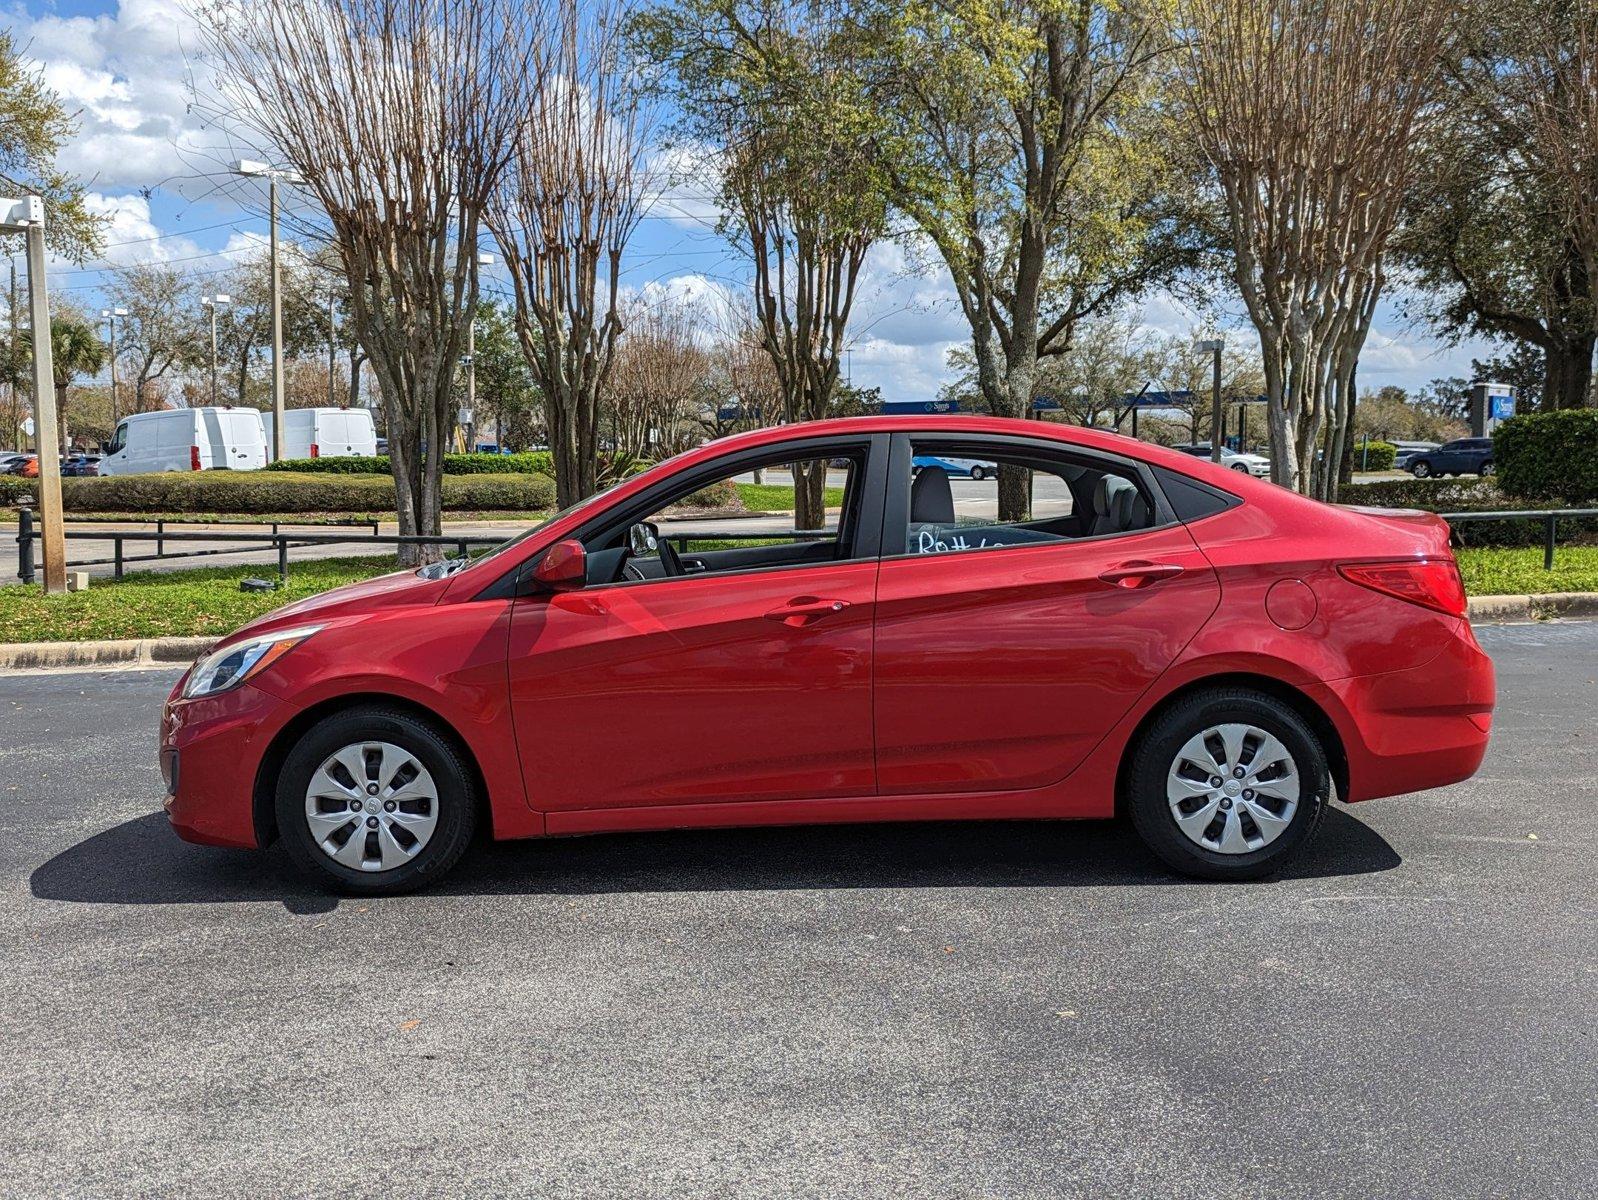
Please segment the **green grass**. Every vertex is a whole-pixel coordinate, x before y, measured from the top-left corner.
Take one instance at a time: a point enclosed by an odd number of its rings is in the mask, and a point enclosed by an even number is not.
[[[1543,552],[1541,548],[1492,548],[1462,549],[1456,552],[1467,591],[1470,595],[1520,595],[1562,592],[1598,591],[1598,546],[1561,546],[1556,551],[1553,570],[1543,570]]]
[[[282,591],[241,593],[238,582],[247,577],[276,578],[273,564],[198,569],[165,573],[129,573],[121,582],[95,579],[86,592],[46,597],[38,586],[0,586],[0,642],[63,641],[183,636],[222,635],[279,606],[344,584],[397,569],[393,556],[291,561],[288,584]]]
[[[745,507],[751,511],[766,512],[785,512],[794,510],[794,494],[792,485],[737,483],[736,487]],[[825,491],[825,506],[830,507],[840,507],[843,501],[843,489],[839,487],[827,487]]]
[[[397,568],[392,556],[293,561],[288,586],[282,591],[251,594],[237,590],[241,578],[273,578],[272,565],[208,568],[164,573],[131,573],[121,582],[97,579],[86,593],[46,597],[38,587],[0,586],[0,642],[58,641],[183,636],[222,635],[282,604]],[[1464,549],[1457,554],[1470,595],[1536,594],[1598,590],[1598,546],[1559,548],[1553,572],[1542,570],[1541,549]],[[740,540],[710,540],[695,548],[727,548]]]

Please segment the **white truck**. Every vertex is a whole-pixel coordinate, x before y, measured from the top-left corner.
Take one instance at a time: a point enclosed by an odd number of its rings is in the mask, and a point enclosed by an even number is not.
[[[216,469],[257,470],[267,465],[267,442],[258,410],[244,407],[204,407],[162,410],[125,416],[118,424],[98,470],[102,476]]]
[[[285,414],[284,443],[280,456],[287,459],[352,456],[375,456],[378,452],[376,431],[370,410],[362,408],[319,407],[287,410]],[[269,455],[272,442],[273,414],[264,413],[263,422]]]

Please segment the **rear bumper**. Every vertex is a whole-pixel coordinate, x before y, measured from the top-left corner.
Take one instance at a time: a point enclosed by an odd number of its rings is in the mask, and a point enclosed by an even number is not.
[[[254,785],[261,758],[274,736],[295,711],[293,706],[246,684],[215,697],[192,700],[169,700],[161,720],[160,763],[168,791],[164,806],[175,832],[184,840],[201,844],[250,848],[259,846],[254,817]]]
[[[1427,664],[1405,670],[1338,680],[1309,689],[1337,724],[1348,760],[1349,786],[1345,801],[1359,801],[1441,787],[1471,777],[1480,766],[1488,745],[1495,697],[1495,672],[1490,658],[1479,648],[1467,622],[1462,620],[1441,653]]]

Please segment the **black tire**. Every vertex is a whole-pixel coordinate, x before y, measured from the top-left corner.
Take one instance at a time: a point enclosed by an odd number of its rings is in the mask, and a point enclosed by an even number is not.
[[[1485,478],[1493,476],[1494,472],[1494,465],[1491,460],[1487,460],[1479,467],[1478,472],[1479,476]]]
[[[1234,465],[1229,469],[1246,474],[1250,474],[1250,468],[1245,464],[1239,463]]]
[[[404,710],[363,706],[334,714],[311,728],[287,755],[277,783],[275,806],[279,836],[295,865],[313,879],[348,895],[387,895],[416,890],[434,883],[454,866],[472,841],[477,821],[477,799],[472,772],[453,743],[427,722]],[[431,775],[438,794],[437,821],[430,838],[411,861],[385,871],[364,871],[338,863],[320,848],[307,823],[306,795],[313,774],[340,748],[367,740],[388,742],[413,755]]]
[[[969,478],[973,481],[981,481],[987,476],[984,468],[977,466],[973,466],[969,472]]]
[[[1164,862],[1179,873],[1202,879],[1228,881],[1257,879],[1273,873],[1304,847],[1318,826],[1330,796],[1331,783],[1325,752],[1313,731],[1291,707],[1268,695],[1241,688],[1215,688],[1188,695],[1158,717],[1134,748],[1127,779],[1126,804],[1134,826],[1145,844]],[[1244,722],[1276,737],[1291,755],[1302,785],[1298,805],[1286,829],[1260,849],[1238,854],[1221,853],[1199,845],[1180,830],[1167,799],[1167,776],[1180,750],[1189,739],[1211,726]]]
[[[1430,464],[1423,460],[1414,463],[1410,468],[1412,475],[1418,479],[1430,478],[1432,472]]]

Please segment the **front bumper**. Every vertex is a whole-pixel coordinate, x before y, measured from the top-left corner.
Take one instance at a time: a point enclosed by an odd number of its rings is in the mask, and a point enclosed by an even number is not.
[[[164,806],[175,832],[184,840],[202,844],[249,848],[259,846],[254,817],[254,787],[262,756],[276,734],[296,711],[292,705],[246,684],[219,695],[185,700],[170,697],[162,714],[159,759],[168,792]]]

